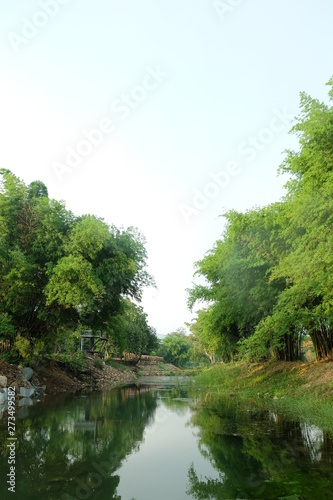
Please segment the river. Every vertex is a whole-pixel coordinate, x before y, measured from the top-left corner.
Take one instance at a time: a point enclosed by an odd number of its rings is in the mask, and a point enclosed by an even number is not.
[[[274,413],[261,411],[248,405],[240,405],[232,398],[214,401],[202,391],[197,390],[189,379],[174,377],[145,378],[135,384],[83,395],[61,395],[43,400],[32,407],[24,408],[16,413],[15,446],[15,494],[8,491],[9,456],[7,419],[0,420],[0,445],[1,449],[0,470],[0,498],[37,499],[165,500],[212,499],[275,499],[296,500],[333,499],[333,442],[332,435],[309,423],[288,420]]]

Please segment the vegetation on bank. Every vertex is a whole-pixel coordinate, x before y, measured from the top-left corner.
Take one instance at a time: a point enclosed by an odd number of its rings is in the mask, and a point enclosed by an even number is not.
[[[148,323],[146,314],[139,304],[145,287],[154,285],[154,279],[146,272],[147,258],[144,238],[136,228],[130,227],[126,229],[109,225],[102,219],[89,214],[78,216],[67,210],[64,203],[49,198],[47,187],[40,181],[34,181],[27,185],[7,169],[0,169],[0,351],[5,348],[8,361],[35,364],[41,359],[59,359],[70,364],[82,364],[80,355],[77,351],[80,346],[80,333],[84,330],[99,332],[108,339],[107,350],[109,354],[120,355],[127,351],[139,356],[157,349],[158,342],[155,330]]]
[[[217,360],[227,361],[241,359],[249,361],[276,360],[294,361],[302,359],[302,347],[304,339],[311,338],[316,360],[328,358],[333,354],[333,137],[333,108],[301,92],[300,112],[291,131],[299,140],[299,151],[287,150],[285,159],[278,172],[288,175],[285,197],[281,201],[241,213],[231,210],[224,214],[227,224],[222,236],[204,258],[196,263],[196,274],[205,280],[205,284],[194,285],[188,292],[188,304],[191,309],[201,303],[201,308],[190,327],[193,336],[197,343],[208,355],[212,363]],[[333,100],[333,77],[329,83],[329,99]]]
[[[299,361],[287,363],[280,361],[272,361],[263,363],[250,363],[238,362],[223,364],[217,364],[201,372],[195,379],[196,384],[202,387],[205,397],[205,403],[220,400],[224,398],[231,398],[240,403],[252,404],[255,406],[264,408],[319,426],[325,430],[333,430],[333,363],[328,361],[304,363]]]

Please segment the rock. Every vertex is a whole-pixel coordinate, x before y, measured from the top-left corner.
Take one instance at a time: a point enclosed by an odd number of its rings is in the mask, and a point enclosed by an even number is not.
[[[8,392],[7,387],[5,390],[1,391],[0,392],[0,405],[5,404],[7,402],[8,396]]]
[[[41,387],[34,387],[34,396],[38,398],[44,395],[44,389]]]
[[[23,375],[23,379],[27,381],[29,381],[32,377],[34,372],[32,368],[28,367],[24,367],[22,371]]]
[[[20,387],[20,393],[23,397],[24,398],[29,398],[33,395],[35,391],[34,388],[31,388],[27,389],[24,387]]]
[[[20,407],[25,406],[32,406],[33,404],[33,400],[29,397],[24,397],[18,402],[18,406]]]
[[[3,388],[7,387],[7,377],[5,376],[0,376],[0,387],[4,387]]]

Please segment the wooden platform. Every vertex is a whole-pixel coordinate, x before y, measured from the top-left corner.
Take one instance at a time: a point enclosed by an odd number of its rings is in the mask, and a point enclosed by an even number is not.
[[[89,339],[89,346],[88,351],[94,353],[100,354],[100,355],[104,354],[104,353],[106,349],[106,345],[108,338],[102,336],[101,331],[98,331],[94,332],[91,330],[83,330],[81,333],[81,351],[84,351],[84,345],[85,339]]]

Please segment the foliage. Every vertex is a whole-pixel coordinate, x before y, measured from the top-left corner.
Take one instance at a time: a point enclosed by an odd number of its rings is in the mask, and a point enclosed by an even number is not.
[[[18,353],[24,364],[28,364],[32,366],[38,365],[41,356],[45,350],[45,344],[44,340],[40,339],[31,338],[30,340],[18,334],[14,343],[14,348]]]
[[[4,339],[5,340],[14,338],[14,331],[15,333],[14,327],[12,323],[12,318],[6,313],[0,313],[0,339]]]
[[[103,365],[103,361],[100,357],[94,359],[94,366],[100,370],[103,370],[104,364]]]
[[[56,354],[51,357],[52,360],[63,365],[69,371],[75,374],[79,373],[85,370],[87,366],[86,360],[83,354],[79,351],[71,354],[65,353]]]
[[[188,304],[191,309],[200,302],[205,304],[191,328],[193,339],[213,359],[214,353],[219,353],[224,360],[233,359],[235,355],[251,360],[268,359],[272,358],[291,361],[301,358],[303,337],[310,334],[317,360],[333,355],[333,251],[333,108],[301,92],[300,106],[301,110],[291,131],[299,140],[299,151],[286,151],[286,157],[279,171],[291,177],[286,184],[287,193],[283,201],[261,208],[255,208],[242,213],[231,211],[224,214],[227,224],[222,237],[196,266],[196,274],[204,278],[207,284],[194,285],[188,292]],[[329,97],[333,99],[333,77],[330,83]]]
[[[164,337],[161,343],[160,355],[163,356],[165,362],[174,364],[177,366],[182,366],[189,361],[189,357],[190,345],[185,330],[181,328],[169,334]]]
[[[150,354],[158,348],[159,343],[155,329],[148,324],[147,315],[141,306],[137,305],[130,300],[126,299],[121,301],[121,308],[119,313],[113,317],[109,324],[109,331],[112,332],[107,343],[107,351],[109,355],[121,356],[131,354],[135,355],[137,362],[142,354]]]
[[[224,357],[228,357],[228,350],[226,346],[224,337],[220,335],[214,318],[214,308],[211,306],[206,309],[200,310],[197,313],[197,317],[193,323],[187,325],[190,329],[191,333],[189,337],[189,341],[191,346],[191,355],[192,359],[200,361],[203,357],[209,360],[209,363],[214,364],[216,360]]]
[[[13,340],[21,356],[28,358],[37,356],[45,350],[49,354],[61,344],[60,351],[72,352],[73,345],[62,345],[67,334],[73,341],[73,333],[80,328],[98,329],[110,337],[115,336],[114,343],[119,346],[126,341],[117,338],[115,331],[115,318],[123,312],[123,304],[128,298],[140,302],[144,286],[154,285],[154,280],[146,271],[147,256],[144,237],[134,228],[120,229],[108,225],[101,219],[91,215],[74,216],[62,203],[49,198],[46,186],[40,181],[34,181],[28,186],[8,170],[0,168],[0,337]]]
[[[122,363],[120,362],[115,361],[111,359],[106,359],[108,360],[105,360],[106,365],[111,366],[111,367],[116,369],[120,371],[127,371],[128,368]]]

